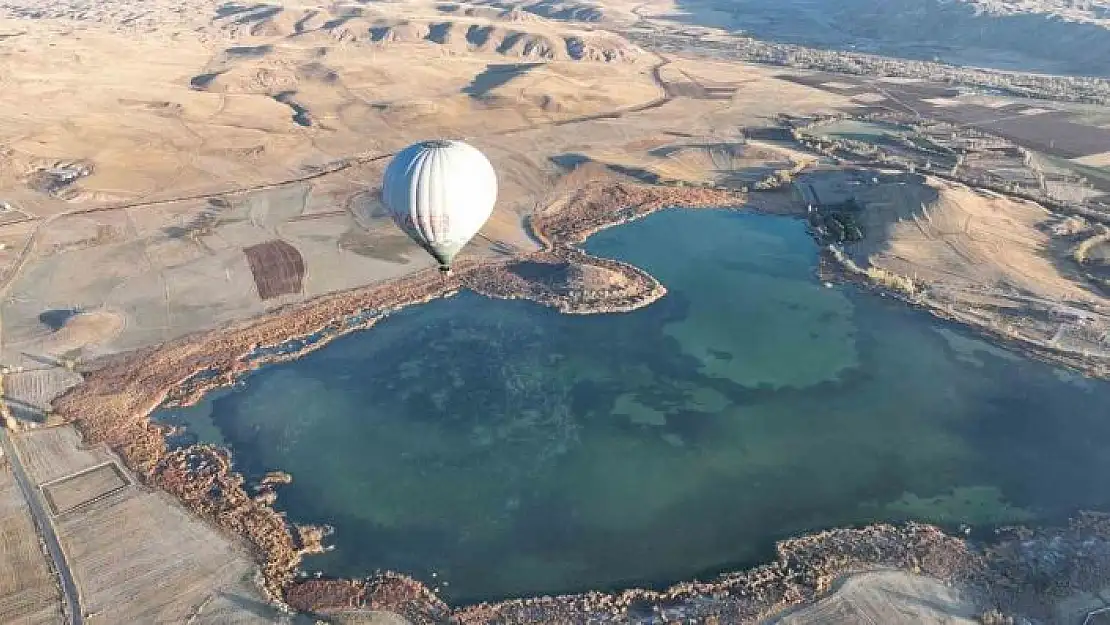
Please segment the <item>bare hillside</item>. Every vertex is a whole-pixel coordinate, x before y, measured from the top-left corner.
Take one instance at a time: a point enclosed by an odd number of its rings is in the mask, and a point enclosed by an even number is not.
[[[442,4],[424,11],[403,11],[356,7],[308,8],[260,5],[223,5],[217,9],[211,25],[228,37],[294,38],[301,42],[316,41],[322,44],[347,43],[363,43],[384,46],[400,44],[419,44],[442,47],[447,54],[486,53],[536,60],[627,61],[639,55],[638,49],[619,37],[602,31],[571,30],[564,26],[552,24],[538,13],[528,7]],[[552,11],[552,15],[597,22],[602,16],[596,9],[582,10],[571,5],[565,11]],[[244,50],[242,54],[252,54],[252,50]]]

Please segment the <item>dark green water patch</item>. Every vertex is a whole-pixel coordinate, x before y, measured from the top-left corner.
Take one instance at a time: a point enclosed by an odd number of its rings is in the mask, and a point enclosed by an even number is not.
[[[291,363],[272,366],[194,408],[164,413],[165,419],[192,425],[193,436],[229,444],[239,469],[252,476],[275,468],[292,472],[295,481],[280,491],[278,505],[293,521],[333,524],[336,549],[304,563],[334,576],[364,576],[379,568],[403,571],[425,580],[453,602],[640,584],[660,585],[769,558],[774,539],[835,526],[905,519],[976,525],[1057,520],[1080,508],[1110,508],[1110,470],[1109,387],[1014,355],[896,302],[844,288],[826,288],[813,277],[817,251],[800,220],[737,213],[668,211],[591,237],[588,250],[643,266],[668,286],[668,296],[643,310],[620,315],[566,316],[528,302],[491,300],[468,293],[401,311],[368,331],[353,334]]]

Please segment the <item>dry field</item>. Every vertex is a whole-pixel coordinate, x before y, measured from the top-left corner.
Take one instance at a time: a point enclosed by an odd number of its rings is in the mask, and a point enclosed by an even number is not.
[[[80,593],[86,623],[187,623],[233,623],[238,624],[292,622],[268,604],[254,579],[258,571],[241,546],[196,517],[167,494],[137,485],[121,468],[116,457],[101,448],[86,448],[71,425],[23,432],[17,439],[29,477],[42,488],[54,515],[54,524]],[[36,557],[42,558],[28,517],[26,530],[19,544],[35,550]],[[11,496],[23,500],[8,476],[2,485]],[[52,575],[48,575],[52,596],[57,597]]]
[[[62,479],[58,481],[40,485],[51,510],[55,515],[64,514],[90,502],[127,487],[130,483],[115,463],[110,462]]]
[[[872,623],[886,625],[976,625],[981,622],[976,618],[981,612],[955,589],[936,580],[899,571],[882,571],[856,575],[844,580],[834,592],[813,605],[768,621],[768,625],[855,625]]]
[[[0,622],[15,625],[56,625],[62,623],[61,600],[55,576],[49,567],[27,506],[13,476],[8,460],[0,458]]]
[[[81,376],[58,365],[56,361],[48,360],[37,368],[6,374],[3,380],[4,397],[7,401],[7,407],[16,418],[26,422],[39,423],[46,421],[50,402],[62,392],[81,382]],[[42,366],[49,363],[48,367]]]
[[[57,520],[59,536],[67,552],[76,581],[81,590],[82,606],[90,614],[89,623],[183,623],[200,609],[227,595],[265,605],[257,588],[250,593],[251,561],[225,538],[177,504],[167,494],[130,487],[80,509],[61,515]]]
[[[18,437],[21,458],[30,480],[39,485],[53,482],[99,465],[111,459],[107,453],[99,449],[89,449],[82,444],[80,436],[73,427],[57,427],[28,431]]]

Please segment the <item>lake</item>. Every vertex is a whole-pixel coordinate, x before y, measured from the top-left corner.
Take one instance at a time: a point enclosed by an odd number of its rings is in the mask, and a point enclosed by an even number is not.
[[[774,540],[800,533],[879,520],[917,519],[954,526],[1056,521],[1079,509],[1110,509],[1110,386],[1013,354],[902,304],[845,286],[825,287],[815,277],[817,249],[801,220],[736,212],[675,210],[597,234],[587,242],[589,252],[634,263],[658,277],[669,289],[667,297],[639,311],[618,315],[568,316],[526,301],[492,300],[470,293],[402,310],[368,330],[354,333],[294,362],[270,366],[193,407],[162,411],[160,420],[186,424],[192,438],[223,443],[232,449],[236,467],[251,477],[272,469],[289,471],[295,481],[279,490],[278,507],[297,523],[330,523],[335,550],[306,559],[305,570],[358,578],[388,568],[422,578],[452,602],[641,585],[659,586],[772,558]]]

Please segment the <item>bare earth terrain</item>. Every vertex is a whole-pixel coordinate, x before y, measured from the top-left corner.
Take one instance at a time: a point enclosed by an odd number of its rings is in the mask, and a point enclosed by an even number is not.
[[[1095,97],[1110,92],[1107,81],[974,72],[974,84],[1014,83],[1013,92],[966,91],[908,75],[940,67],[871,60],[851,67],[889,67],[889,74],[845,76],[812,69],[819,52],[774,47],[763,66],[730,57],[744,45],[728,6],[706,2],[311,2],[253,4],[203,0],[0,0],[0,354],[5,422],[79,595],[80,612],[70,623],[292,623],[287,606],[336,623],[649,622],[653,610],[687,622],[874,623],[969,623],[995,605],[1079,623],[1110,580],[1099,573],[1054,591],[991,593],[987,570],[1029,557],[1024,551],[973,554],[965,542],[921,526],[836,531],[779,545],[780,560],[759,569],[668,589],[526,600],[452,609],[417,582],[392,573],[365,580],[303,580],[295,575],[302,554],[321,549],[319,528],[293,527],[273,510],[274,484],[243,484],[223,450],[205,447],[171,451],[148,415],[168,398],[185,402],[266,362],[291,358],[397,308],[469,288],[493,297],[527,298],[572,314],[631,310],[665,295],[665,287],[637,268],[582,253],[572,246],[599,229],[670,206],[739,207],[808,217],[830,251],[829,273],[856,279],[1089,375],[1107,376],[1110,359],[1110,110]],[[390,223],[376,195],[382,171],[392,154],[413,140],[442,135],[464,138],[490,155],[502,189],[494,215],[447,281],[427,270],[434,264]],[[0,474],[0,622],[58,623],[65,598],[8,464]],[[982,20],[1080,25],[1096,50],[1108,24],[1105,3],[1001,2],[956,2]],[[864,141],[868,128],[810,128],[809,120],[894,116],[919,124],[908,139]],[[1099,521],[1069,531],[1061,541],[1105,541],[1110,534]],[[319,335],[326,338],[293,351],[258,352],[291,339]],[[1065,68],[1075,57],[1047,47],[1037,54]],[[1016,97],[1030,92],[1059,94],[1067,103]],[[1003,33],[984,31],[984,42],[1002,50]],[[828,595],[808,608],[782,611]]]
[[[806,625],[810,624],[843,625],[870,623],[949,625],[973,625],[979,622],[977,618],[982,612],[975,604],[964,599],[952,588],[929,578],[895,571],[881,571],[861,574],[848,578],[829,596],[809,607],[768,622],[780,625]],[[931,600],[925,603],[917,598],[928,596]]]
[[[0,473],[0,536],[4,540],[0,547],[0,620],[6,623],[22,623],[31,625],[60,623],[62,618],[61,601],[54,576],[48,565],[26,504],[16,484],[5,458],[4,465]]]
[[[32,480],[40,486],[50,507],[51,518],[79,588],[85,623],[157,622],[178,623],[192,619],[193,623],[269,623],[288,620],[269,605],[254,578],[258,575],[256,567],[236,543],[227,539],[164,493],[133,483],[111,453],[82,445],[76,432],[70,425],[27,432],[19,436],[21,456]],[[32,527],[20,535],[27,544],[38,548]],[[55,585],[51,575],[44,584]]]

